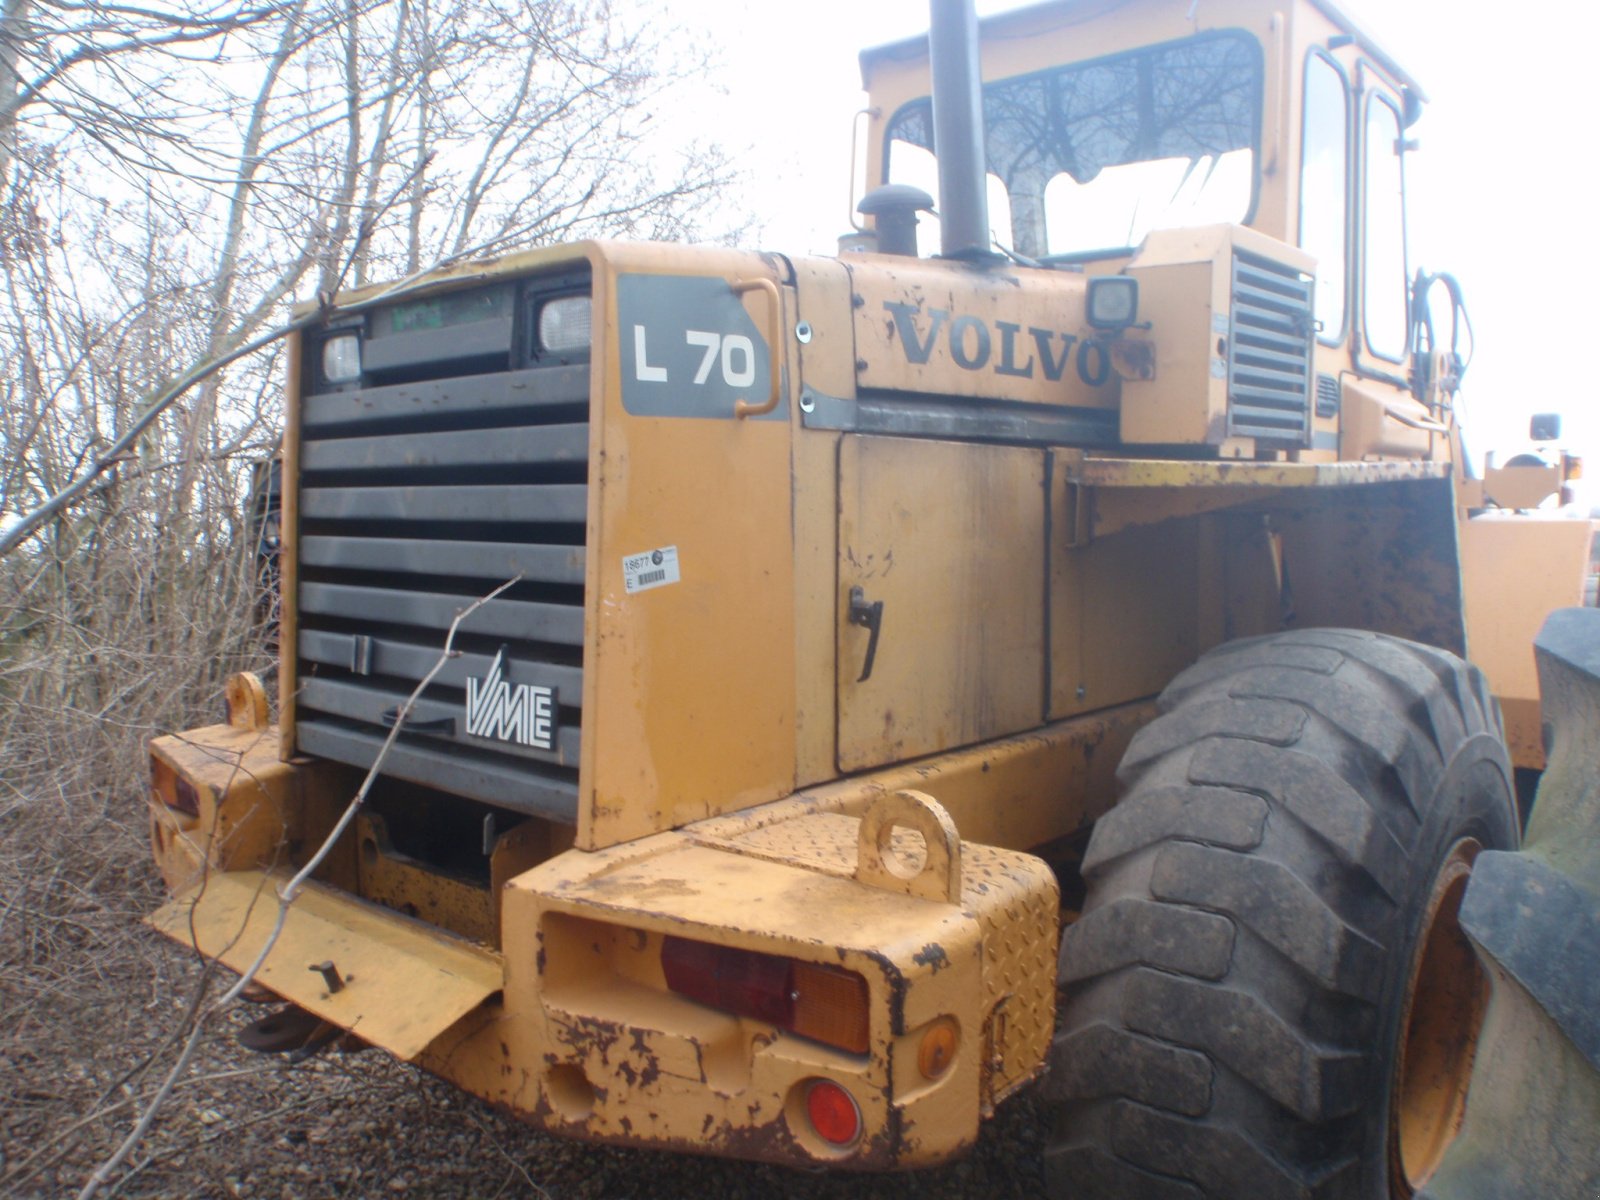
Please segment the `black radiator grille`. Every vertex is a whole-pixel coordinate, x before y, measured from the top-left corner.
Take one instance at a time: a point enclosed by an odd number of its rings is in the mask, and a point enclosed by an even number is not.
[[[398,706],[436,662],[454,614],[516,575],[519,581],[462,623],[454,657],[431,683],[385,762],[384,773],[519,812],[575,822],[581,713],[589,395],[589,367],[580,363],[327,391],[305,396],[300,423],[297,747],[304,752],[366,768],[374,761]],[[479,701],[473,734],[467,731],[470,682]]]
[[[1228,434],[1302,446],[1310,444],[1314,329],[1312,310],[1313,280],[1296,269],[1257,255],[1235,250],[1232,268],[1230,335],[1227,348]]]

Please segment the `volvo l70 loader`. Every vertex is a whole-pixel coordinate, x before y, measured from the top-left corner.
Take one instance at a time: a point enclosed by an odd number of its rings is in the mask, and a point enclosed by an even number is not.
[[[933,0],[930,35],[866,52],[862,221],[833,258],[604,241],[531,249],[337,297],[292,342],[282,471],[280,667],[275,721],[258,682],[233,680],[228,722],[152,742],[154,855],[174,896],[153,922],[257,980],[286,1004],[253,1031],[258,1045],[346,1030],[556,1135],[821,1168],[910,1169],[959,1156],[1006,1097],[1035,1084],[1050,1115],[1047,1174],[1059,1198],[1407,1197],[1425,1184],[1457,1130],[1488,985],[1456,918],[1478,855],[1518,843],[1515,768],[1542,765],[1530,640],[1546,610],[1582,597],[1591,524],[1506,515],[1467,468],[1454,401],[1466,355],[1460,288],[1407,262],[1404,188],[1421,88],[1329,0],[1057,0],[978,22],[963,0]],[[313,878],[279,917],[283,881],[314,862]]]

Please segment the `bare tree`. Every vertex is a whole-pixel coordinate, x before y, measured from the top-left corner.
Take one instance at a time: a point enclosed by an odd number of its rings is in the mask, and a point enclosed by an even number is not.
[[[281,363],[269,343],[292,301],[488,249],[591,235],[727,237],[736,226],[714,216],[730,170],[718,149],[675,138],[670,123],[650,119],[702,66],[687,41],[604,4],[550,0],[168,0],[152,8],[95,0],[0,0],[0,541],[13,546],[0,560],[0,988],[33,972],[36,923],[64,920],[85,893],[128,881],[142,851],[145,737],[218,711],[222,680],[236,669],[273,669],[256,621],[253,529],[244,514],[249,463],[271,453],[281,424]],[[30,1024],[46,1061],[52,1022]],[[24,530],[19,514],[44,514]]]

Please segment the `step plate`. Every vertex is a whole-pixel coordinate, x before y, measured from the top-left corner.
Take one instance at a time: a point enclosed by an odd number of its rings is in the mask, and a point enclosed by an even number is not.
[[[405,1060],[414,1059],[442,1032],[504,986],[501,957],[336,890],[308,884],[290,908],[282,933],[255,978],[289,1001]],[[257,871],[214,873],[201,885],[173,899],[146,920],[171,938],[242,973],[255,960],[276,922],[279,906],[277,891],[287,876]],[[345,986],[332,992],[316,965],[333,962]]]

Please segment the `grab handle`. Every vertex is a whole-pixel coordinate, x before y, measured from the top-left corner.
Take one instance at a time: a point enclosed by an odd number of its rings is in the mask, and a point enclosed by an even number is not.
[[[780,345],[782,318],[782,298],[776,283],[767,277],[733,281],[731,288],[737,296],[753,290],[765,291],[769,301],[769,318],[768,337],[770,368],[770,391],[766,402],[758,404],[742,399],[735,401],[734,416],[739,419],[767,414],[775,410],[781,397],[781,372]]]

